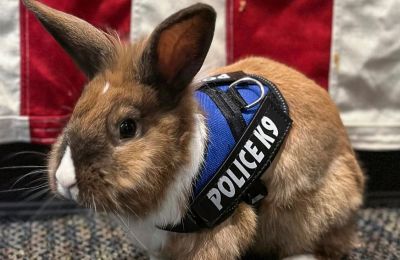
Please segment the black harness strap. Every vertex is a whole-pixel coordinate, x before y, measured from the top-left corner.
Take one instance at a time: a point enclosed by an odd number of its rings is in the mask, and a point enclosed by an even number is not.
[[[238,101],[236,101],[232,95],[217,89],[206,86],[200,90],[205,93],[212,99],[219,109],[225,118],[232,132],[235,141],[238,141],[242,134],[246,128],[246,124],[243,118],[240,105]]]
[[[204,228],[211,228],[217,225],[230,216],[239,203],[243,201],[257,208],[262,199],[267,195],[267,189],[260,179],[261,175],[266,171],[273,161],[290,129],[292,122],[290,118],[287,104],[276,86],[271,82],[255,75],[247,75],[242,72],[229,73],[229,77],[221,77],[215,76],[213,82],[206,82],[200,90],[207,94],[219,108],[229,125],[236,142],[234,148],[213,177],[195,198],[191,198],[190,208],[179,225],[170,225],[160,228],[165,230],[182,233],[196,232]],[[225,92],[214,87],[221,83],[229,83],[245,76],[256,79],[269,88],[269,93],[261,100],[258,110],[247,127],[242,114],[242,110],[247,104],[234,87]],[[235,191],[230,190],[235,183]],[[249,162],[251,157],[253,167]]]

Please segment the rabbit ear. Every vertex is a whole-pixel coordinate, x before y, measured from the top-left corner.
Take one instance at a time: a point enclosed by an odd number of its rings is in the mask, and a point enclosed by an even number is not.
[[[86,22],[76,17],[51,8],[43,4],[33,0],[24,0],[24,3],[27,8],[32,11],[43,25],[69,54],[83,71],[89,78],[93,77],[99,71],[104,68],[105,64],[112,54],[114,47],[110,39],[110,36]]]
[[[172,15],[160,24],[153,32],[148,40],[141,59],[142,67],[141,76],[145,84],[164,86],[168,88],[167,92],[172,90],[179,91],[187,86],[201,67],[208,52],[214,33],[216,14],[213,8],[205,4],[195,4]]]

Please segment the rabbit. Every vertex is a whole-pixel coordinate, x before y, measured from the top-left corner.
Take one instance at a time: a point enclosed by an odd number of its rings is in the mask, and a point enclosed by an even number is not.
[[[115,33],[102,31],[76,17],[53,9],[35,0],[24,0],[26,7],[32,11],[43,25],[69,54],[86,75],[89,80],[74,108],[69,121],[52,147],[48,161],[49,185],[53,192],[84,206],[105,212],[119,219],[134,243],[147,251],[152,259],[237,259],[249,252],[259,256],[272,255],[282,258],[305,254],[318,259],[340,259],[358,244],[356,229],[356,215],[363,202],[364,178],[336,107],[325,90],[296,70],[270,59],[258,57],[248,57],[230,65],[212,70],[208,75],[241,71],[268,79],[276,85],[286,100],[293,125],[270,167],[259,177],[269,192],[257,209],[242,201],[229,217],[214,227],[187,233],[170,232],[159,227],[171,224],[178,224],[187,212],[194,181],[204,160],[207,138],[206,112],[202,111],[194,97],[195,85],[193,80],[203,64],[213,38],[216,13],[210,5],[196,4],[179,11],[160,23],[148,37],[131,44],[121,42]]]

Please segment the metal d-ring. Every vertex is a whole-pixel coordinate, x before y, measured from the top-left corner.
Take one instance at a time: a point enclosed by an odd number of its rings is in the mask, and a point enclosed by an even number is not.
[[[243,108],[248,109],[249,109],[253,107],[259,103],[263,98],[265,94],[265,90],[263,84],[257,80],[253,78],[248,77],[244,77],[236,81],[229,85],[228,89],[235,87],[241,83],[244,82],[251,82],[256,84],[259,88],[261,93],[259,98],[250,104],[248,104]]]

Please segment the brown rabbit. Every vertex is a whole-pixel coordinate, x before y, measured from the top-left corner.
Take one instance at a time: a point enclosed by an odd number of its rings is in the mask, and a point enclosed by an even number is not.
[[[355,215],[362,202],[364,179],[335,106],[324,89],[300,73],[282,64],[263,58],[248,58],[228,66],[216,69],[210,75],[239,71],[260,76],[274,83],[282,94],[287,103],[293,124],[274,161],[261,178],[269,193],[257,208],[243,202],[238,205],[229,217],[212,228],[204,228],[196,232],[180,233],[164,230],[162,226],[179,224],[187,212],[194,182],[204,160],[208,136],[207,115],[199,106],[194,96],[195,87],[191,82],[201,67],[212,41],[216,15],[209,5],[197,4],[175,13],[160,24],[147,39],[131,44],[121,43],[115,35],[104,32],[75,17],[50,8],[38,2],[25,0],[25,4],[69,54],[90,79],[76,105],[69,121],[52,150],[49,162],[49,177],[52,190],[85,206],[105,211],[118,217],[135,243],[148,251],[151,257],[165,259],[235,259],[250,251],[260,255],[274,253],[281,258],[301,254],[309,254],[326,259],[339,259],[356,245]]]

